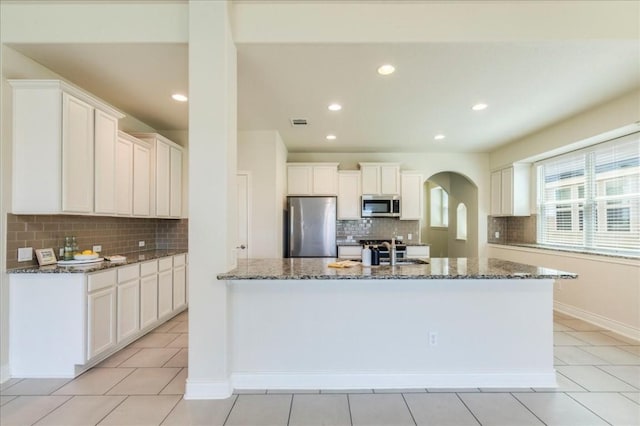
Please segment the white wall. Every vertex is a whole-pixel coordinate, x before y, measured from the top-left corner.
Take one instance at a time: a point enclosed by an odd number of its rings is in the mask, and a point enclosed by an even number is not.
[[[489,244],[488,256],[576,273],[580,276],[574,280],[559,280],[554,287],[554,301],[557,309],[633,338],[640,340],[640,265],[637,260],[609,258],[605,256],[585,255],[547,250]]]
[[[293,153],[289,152],[288,161],[293,162],[338,162],[340,170],[357,170],[359,162],[395,162],[400,163],[401,170],[415,170],[421,172],[424,180],[440,172],[454,172],[464,176],[478,187],[478,209],[477,234],[478,256],[484,256],[487,242],[487,216],[489,212],[489,155],[480,153],[465,154],[457,153]],[[469,231],[474,228],[470,226]]]
[[[286,192],[286,149],[277,131],[240,131],[238,135],[238,170],[249,171],[251,175],[251,199],[252,209],[250,218],[251,224],[251,239],[249,243],[249,258],[275,258],[282,257],[283,211],[283,202]]]

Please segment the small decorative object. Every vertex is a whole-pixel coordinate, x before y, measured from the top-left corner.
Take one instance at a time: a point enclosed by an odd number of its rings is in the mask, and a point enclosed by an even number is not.
[[[37,259],[40,266],[55,264],[57,261],[53,248],[48,248],[44,249],[35,249]]]
[[[74,249],[75,237],[67,236],[65,237],[64,248],[64,255],[63,259],[66,261],[73,260],[74,256]]]

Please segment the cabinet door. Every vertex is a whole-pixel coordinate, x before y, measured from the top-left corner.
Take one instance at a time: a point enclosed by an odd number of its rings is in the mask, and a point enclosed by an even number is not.
[[[185,267],[181,266],[173,269],[173,310],[178,309],[186,305],[186,284]]]
[[[171,147],[170,150],[170,217],[180,217],[182,213],[182,151],[175,147]]]
[[[133,215],[138,216],[150,216],[150,150],[148,147],[135,144],[133,146]]]
[[[95,213],[116,213],[116,163],[120,173],[121,164],[116,162],[116,148],[118,125],[117,119],[99,110],[95,110],[95,125],[94,138],[95,160],[95,180],[94,184],[95,204]]]
[[[139,292],[140,282],[138,278],[123,284],[118,284],[117,289],[117,341],[119,342],[137,333],[140,328],[139,325],[140,311]]]
[[[358,245],[356,246],[338,246],[338,258],[343,259],[349,259],[360,260],[362,256],[362,247]]]
[[[313,184],[312,193],[315,195],[337,195],[337,166],[312,166],[312,180]]]
[[[378,195],[380,192],[380,168],[377,166],[361,166],[362,184],[362,195]]]
[[[114,286],[88,294],[87,302],[87,359],[91,359],[103,352],[116,345],[116,290]]]
[[[428,246],[407,246],[406,249],[406,254],[407,258],[427,258],[429,257],[430,247]]]
[[[504,215],[513,215],[513,169],[512,167],[501,170],[501,213]]]
[[[490,214],[493,216],[497,216],[502,214],[502,197],[501,193],[502,183],[501,184],[502,176],[501,171],[496,171],[491,173],[490,191],[491,193]]]
[[[125,139],[118,139],[116,146],[116,156],[117,172],[115,178],[116,213],[123,215],[132,215],[133,171],[133,144],[129,141]]]
[[[154,274],[141,278],[140,283],[140,328],[143,329],[152,324],[158,319],[158,275],[154,273]]]
[[[156,144],[156,216],[169,216],[170,212],[170,192],[171,188],[170,157],[170,147],[166,144],[159,141]]]
[[[312,182],[313,178],[311,166],[299,166],[289,165],[287,168],[287,191],[289,195],[311,195],[312,191]]]
[[[158,317],[161,318],[171,313],[173,310],[173,271],[169,270],[159,272],[158,277]]]
[[[402,173],[401,178],[401,220],[420,220],[422,217],[422,184],[423,184],[421,175],[413,173]]]
[[[66,212],[89,213],[93,211],[94,201],[94,107],[63,92],[62,158],[62,210]]]
[[[380,168],[380,193],[383,195],[400,195],[400,187],[399,166],[395,165],[381,165]]]
[[[337,217],[338,220],[356,220],[361,218],[361,176],[360,172],[350,171],[338,172],[338,184]]]

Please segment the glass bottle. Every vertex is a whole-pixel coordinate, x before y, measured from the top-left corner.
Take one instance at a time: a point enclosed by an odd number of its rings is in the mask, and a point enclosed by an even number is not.
[[[74,237],[67,236],[66,238],[65,236],[64,249],[64,253],[63,258],[65,261],[74,259],[73,247],[73,243]]]

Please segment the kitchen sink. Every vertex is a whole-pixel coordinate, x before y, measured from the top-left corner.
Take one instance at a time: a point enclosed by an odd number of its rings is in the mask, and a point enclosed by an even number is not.
[[[398,259],[395,264],[396,266],[409,265],[419,265],[426,264],[430,263],[426,260],[420,259]],[[380,265],[390,265],[389,261],[384,260],[380,262]]]

